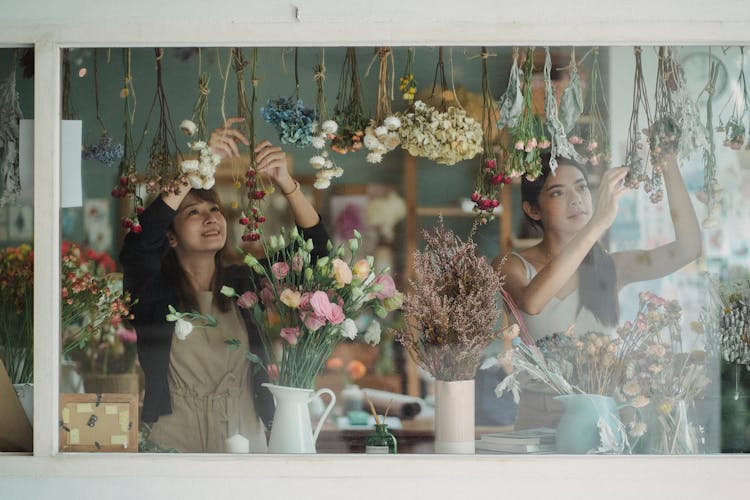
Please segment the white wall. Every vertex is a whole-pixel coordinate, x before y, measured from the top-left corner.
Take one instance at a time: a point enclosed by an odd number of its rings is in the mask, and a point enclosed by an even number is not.
[[[746,43],[750,37],[750,13],[745,0],[698,1],[632,0],[609,2],[601,0],[504,2],[475,0],[394,1],[328,0],[203,2],[195,0],[164,2],[133,0],[107,3],[88,0],[2,0],[0,7],[0,45],[36,44],[35,110],[36,124],[36,161],[35,214],[59,213],[59,179],[59,46],[324,45],[420,44],[425,45],[534,45],[668,43]],[[698,498],[747,497],[749,459],[737,456],[683,457],[369,457],[364,456],[318,457],[139,456],[56,455],[56,388],[58,381],[58,325],[59,218],[35,216],[36,277],[35,302],[51,306],[35,316],[36,399],[35,404],[35,457],[0,455],[0,499],[178,498],[191,499],[242,497],[271,498],[302,495],[306,498],[603,498]]]

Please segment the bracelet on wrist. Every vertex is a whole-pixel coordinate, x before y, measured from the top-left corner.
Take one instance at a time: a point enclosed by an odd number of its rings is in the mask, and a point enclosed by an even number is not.
[[[294,182],[295,184],[294,188],[289,192],[284,192],[282,189],[282,194],[287,197],[293,194],[297,191],[299,190],[300,186],[299,182],[295,180]]]

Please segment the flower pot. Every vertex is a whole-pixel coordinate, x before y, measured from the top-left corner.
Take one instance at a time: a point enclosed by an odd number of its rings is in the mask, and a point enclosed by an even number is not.
[[[268,388],[273,395],[276,407],[269,442],[268,453],[316,453],[315,443],[326,418],[332,409],[336,401],[335,394],[330,389],[324,388],[314,391],[310,389],[305,389],[281,386],[264,382],[263,386]],[[312,429],[308,404],[320,394],[328,394],[331,399],[320,419],[313,433]]]
[[[13,387],[18,397],[25,414],[31,425],[33,428],[33,384],[27,383],[21,384],[13,384]]]
[[[99,394],[103,393],[134,394],[138,395],[140,391],[139,386],[138,373],[109,374],[105,375],[99,374],[90,374],[84,374],[84,385],[86,393],[95,393]]]
[[[556,447],[558,452],[566,454],[584,454],[599,448],[602,443],[600,424],[607,427],[606,431],[613,437],[615,448],[621,449],[623,445],[623,437],[621,433],[622,425],[619,420],[618,409],[614,400],[610,397],[593,394],[574,394],[554,397],[565,405],[565,410],[557,427],[556,440]]]
[[[437,380],[435,384],[435,452],[450,454],[473,454],[475,450],[475,383],[472,379],[460,381],[443,381]]]

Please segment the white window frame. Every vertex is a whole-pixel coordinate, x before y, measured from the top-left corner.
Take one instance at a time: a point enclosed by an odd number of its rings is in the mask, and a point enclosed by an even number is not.
[[[645,456],[411,456],[377,457],[358,455],[295,456],[64,454],[57,453],[60,315],[59,290],[60,257],[60,50],[67,47],[205,46],[466,45],[655,45],[660,44],[747,45],[750,37],[750,13],[745,0],[686,1],[636,0],[612,3],[599,0],[502,2],[489,0],[433,1],[371,0],[297,0],[294,4],[259,0],[227,1],[216,5],[200,0],[183,0],[165,5],[151,0],[131,0],[102,6],[86,0],[47,2],[30,0],[0,7],[0,46],[35,46],[35,138],[34,242],[35,250],[35,360],[34,457],[0,454],[0,489],[15,499],[22,493],[44,491],[59,498],[143,498],[155,490],[159,497],[208,498],[240,491],[258,498],[304,493],[311,497],[342,498],[464,498],[480,496],[530,498],[594,495],[615,498],[652,497],[719,498],[738,493],[747,495],[749,457],[737,455],[659,457]],[[117,482],[112,479],[124,475],[131,479]],[[115,484],[105,492],[91,491]]]

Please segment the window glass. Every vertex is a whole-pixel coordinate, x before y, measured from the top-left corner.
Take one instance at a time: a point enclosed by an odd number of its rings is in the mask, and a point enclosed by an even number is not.
[[[2,421],[11,425],[0,428],[0,451],[32,451],[31,422],[33,411],[33,169],[33,49],[6,48],[0,50],[0,136],[0,291],[0,360],[4,369],[0,369],[0,397],[5,403],[0,410]]]
[[[747,239],[742,227],[748,119],[741,50],[703,47],[551,47],[337,48],[70,49],[63,54],[63,117],[80,131],[80,172],[62,175],[81,196],[62,208],[63,354],[61,381],[62,451],[342,453],[586,453],[683,454],[745,451],[747,428]]]

